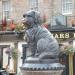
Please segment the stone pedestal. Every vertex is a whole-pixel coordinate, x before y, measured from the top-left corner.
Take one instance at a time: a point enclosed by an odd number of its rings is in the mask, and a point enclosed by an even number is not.
[[[41,71],[28,71],[22,70],[21,73],[22,71],[22,75],[61,75],[63,71],[64,70],[53,70],[43,71],[45,70]]]
[[[28,58],[22,66],[20,67],[22,75],[62,75],[63,70],[65,67],[65,66],[59,63],[58,60],[59,59],[44,59],[40,60],[37,58]]]
[[[66,67],[64,66],[59,63],[45,64],[38,64],[40,63],[36,64],[31,64],[27,63],[25,64],[21,67],[21,71],[22,75],[62,75],[63,69]]]

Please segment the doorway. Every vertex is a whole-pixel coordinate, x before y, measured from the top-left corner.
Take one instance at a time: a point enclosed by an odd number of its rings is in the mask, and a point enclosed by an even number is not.
[[[6,52],[9,46],[10,45],[0,45],[0,69],[6,68],[9,63],[9,56]]]

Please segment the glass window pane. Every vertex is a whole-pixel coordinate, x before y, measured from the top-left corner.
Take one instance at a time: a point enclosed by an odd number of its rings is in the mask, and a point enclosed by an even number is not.
[[[73,4],[72,0],[63,0],[62,9],[62,14],[65,13],[72,13]]]
[[[3,9],[4,10],[10,10],[10,1],[9,0],[7,1],[2,1]]]
[[[3,16],[6,16],[6,18],[9,18],[10,6],[10,0],[5,0],[7,1],[2,1],[3,12]]]
[[[6,18],[8,19],[9,17],[9,11],[5,11]]]
[[[29,0],[29,4],[31,9],[37,9],[38,5],[38,0]]]

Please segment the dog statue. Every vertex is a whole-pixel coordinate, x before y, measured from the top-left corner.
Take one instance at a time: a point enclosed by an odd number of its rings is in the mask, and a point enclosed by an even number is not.
[[[52,57],[54,58],[59,55],[59,45],[57,41],[53,36],[50,31],[49,32],[47,28],[46,30],[46,28],[42,26],[42,21],[40,15],[41,14],[37,11],[31,10],[27,12],[23,15],[24,20],[23,18],[23,23],[26,27],[25,37],[28,37],[26,38],[28,45],[29,49],[30,49],[32,54],[30,55],[34,57],[37,56],[39,56],[39,58],[51,58],[49,57],[53,58]]]

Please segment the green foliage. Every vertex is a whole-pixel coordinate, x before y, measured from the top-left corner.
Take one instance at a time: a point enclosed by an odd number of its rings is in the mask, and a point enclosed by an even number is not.
[[[65,48],[65,52],[68,56],[68,54],[73,54],[73,46],[71,45],[67,46]]]
[[[21,23],[17,23],[15,29],[15,31],[21,32],[20,31],[25,29],[25,26],[22,24]]]
[[[18,52],[16,48],[13,48],[12,51],[12,57],[15,61],[18,57]]]

